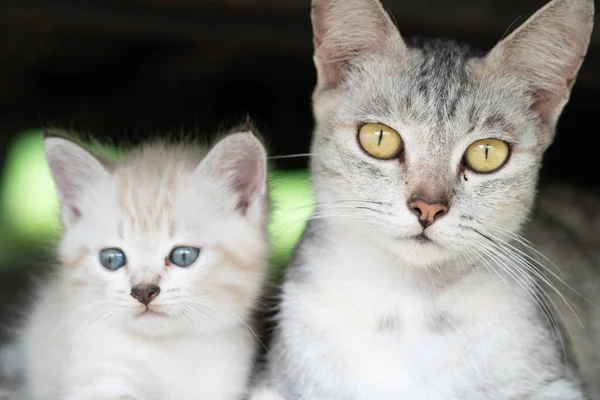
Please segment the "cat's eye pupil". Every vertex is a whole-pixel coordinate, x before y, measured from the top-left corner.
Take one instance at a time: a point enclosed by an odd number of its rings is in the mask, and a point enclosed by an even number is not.
[[[358,141],[363,150],[373,157],[384,160],[390,160],[396,158],[400,155],[402,148],[402,140],[399,134],[393,129],[380,123],[366,123],[359,128],[358,137]]]
[[[193,247],[177,247],[172,250],[169,257],[169,261],[173,264],[182,267],[187,267],[193,264],[197,259],[200,253],[200,249]]]
[[[489,173],[500,169],[506,162],[510,153],[510,146],[505,142],[498,139],[485,139],[474,142],[470,145],[464,155],[464,161],[467,167],[474,172],[483,173]]]
[[[100,261],[103,266],[107,269],[114,271],[126,265],[127,263],[127,259],[124,252],[122,250],[114,248],[108,248],[110,249],[105,249],[100,252]]]

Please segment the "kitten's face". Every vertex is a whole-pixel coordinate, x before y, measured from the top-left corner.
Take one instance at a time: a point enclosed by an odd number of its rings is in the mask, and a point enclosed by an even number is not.
[[[315,0],[313,14],[319,84],[313,98],[317,127],[313,144],[313,179],[318,201],[329,222],[348,227],[347,231],[366,232],[372,240],[383,243],[402,259],[415,266],[435,265],[446,260],[488,253],[494,244],[506,239],[523,224],[532,205],[541,159],[554,134],[555,126],[587,46],[593,11],[590,0],[557,1],[528,22],[528,29],[518,31],[485,57],[476,57],[465,48],[446,42],[431,43],[419,48],[406,46],[380,5],[375,0]],[[342,30],[352,30],[353,20],[364,24],[370,20],[378,30],[344,37]],[[545,45],[553,49],[560,60],[548,60]],[[519,47],[522,43],[535,45],[540,54]],[[541,23],[554,23],[559,32],[535,25]],[[538,69],[530,76],[526,75],[531,65]],[[566,26],[554,21],[552,13],[556,14]],[[575,30],[569,39],[562,37]],[[572,38],[580,38],[582,43],[575,43]],[[566,75],[555,77],[556,70]]]
[[[199,166],[199,156],[176,150],[146,149],[124,164],[118,164],[108,173],[97,177],[87,190],[81,191],[74,208],[65,210],[65,233],[60,251],[64,264],[65,285],[71,296],[90,315],[104,322],[116,324],[146,335],[159,335],[178,332],[200,331],[205,332],[220,330],[244,320],[254,303],[264,278],[268,249],[265,225],[266,219],[266,178],[264,153],[258,142],[248,134],[241,139],[233,135],[223,140]],[[236,182],[229,180],[244,166],[249,179],[238,188]],[[239,164],[226,165],[234,157],[242,157]]]

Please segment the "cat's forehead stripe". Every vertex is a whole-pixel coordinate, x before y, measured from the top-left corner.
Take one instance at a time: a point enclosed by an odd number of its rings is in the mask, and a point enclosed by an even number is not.
[[[438,122],[443,123],[449,119],[455,117],[459,102],[472,91],[473,84],[467,72],[468,61],[475,55],[469,48],[450,41],[433,41],[419,46],[421,53],[417,67],[416,82],[417,93],[425,99],[437,113]]]

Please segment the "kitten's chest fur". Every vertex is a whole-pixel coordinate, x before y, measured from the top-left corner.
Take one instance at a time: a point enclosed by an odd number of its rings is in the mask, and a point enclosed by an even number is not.
[[[85,345],[78,350],[77,356],[81,367],[95,367],[99,362],[119,368],[138,379],[144,391],[144,400],[177,400],[205,398],[227,400],[236,398],[244,390],[245,378],[249,372],[254,343],[248,332],[241,328],[212,335],[192,335],[181,338],[159,338],[151,340],[135,336],[117,329],[106,329],[90,337],[93,346]]]
[[[301,362],[291,368],[300,368],[306,381],[300,382],[298,387],[313,388],[309,398],[350,399],[488,399],[525,395],[524,383],[535,385],[543,373],[533,378],[527,371],[549,361],[557,354],[546,329],[537,327],[537,313],[535,306],[522,301],[521,292],[484,273],[475,272],[442,289],[406,277],[398,280],[377,276],[378,268],[371,268],[371,274],[352,275],[358,270],[351,260],[346,260],[347,265],[333,270],[346,271],[347,275],[306,282],[289,282],[286,291],[286,300],[283,306],[284,329],[281,339],[300,346],[302,353]],[[548,347],[534,355],[529,350],[548,340]],[[330,267],[313,265],[314,270]],[[530,334],[520,335],[524,330]]]

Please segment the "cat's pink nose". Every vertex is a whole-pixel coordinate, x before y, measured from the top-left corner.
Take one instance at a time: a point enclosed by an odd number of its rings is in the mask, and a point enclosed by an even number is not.
[[[147,306],[153,299],[157,297],[160,292],[160,288],[158,286],[145,284],[146,285],[137,285],[131,288],[131,296],[133,297],[141,303]]]
[[[409,202],[408,206],[419,219],[420,224],[422,225],[424,229],[433,224],[438,218],[442,216],[448,212],[448,208],[444,202],[438,201],[431,202],[422,200],[417,200]]]

